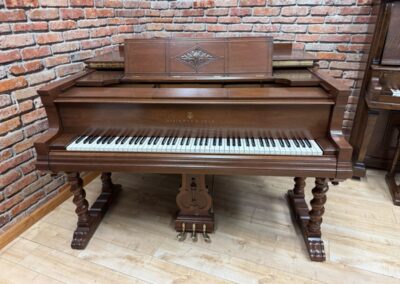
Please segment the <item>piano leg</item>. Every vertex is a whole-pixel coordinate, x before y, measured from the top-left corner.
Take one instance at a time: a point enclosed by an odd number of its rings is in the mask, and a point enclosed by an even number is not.
[[[305,178],[297,177],[294,179],[295,185],[293,190],[289,190],[287,194],[290,208],[295,216],[296,221],[302,232],[311,260],[316,261],[323,261],[326,259],[323,240],[321,238],[321,230],[322,216],[324,213],[324,205],[326,201],[326,193],[328,189],[327,179],[323,178],[316,178],[314,190],[312,190],[313,198],[310,203],[311,207],[311,211],[305,201],[304,189],[305,185]]]
[[[74,233],[71,245],[72,249],[83,249],[86,247],[97,228],[104,215],[112,201],[121,188],[120,185],[114,185],[111,180],[111,173],[102,173],[101,177],[102,183],[102,191],[101,193],[90,209],[83,186],[83,182],[78,172],[71,172],[66,174],[71,185],[71,191],[73,194],[73,203],[77,206],[75,211],[78,216],[77,228]]]
[[[182,177],[181,187],[176,198],[177,205],[179,210],[176,217],[175,224],[175,229],[179,232],[184,232],[203,233],[203,236],[207,236],[207,233],[212,233],[214,229],[214,216],[212,212],[212,199],[206,186],[205,175],[196,175],[184,174]],[[197,236],[192,235],[193,240],[195,240]],[[209,238],[205,237],[205,241],[209,241]]]
[[[397,184],[395,178],[396,170],[398,161],[400,157],[400,126],[398,129],[399,133],[397,139],[396,151],[393,157],[392,163],[388,172],[385,177],[385,179],[392,197],[393,203],[395,205],[400,206],[400,185]]]

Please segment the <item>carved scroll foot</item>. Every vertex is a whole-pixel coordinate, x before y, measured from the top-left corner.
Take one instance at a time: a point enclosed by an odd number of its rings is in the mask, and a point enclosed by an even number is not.
[[[287,194],[290,209],[295,218],[295,220],[301,231],[311,260],[314,261],[325,261],[326,258],[323,240],[321,238],[321,233],[320,226],[322,222],[322,216],[324,212],[324,205],[326,201],[326,192],[328,188],[326,179],[322,178],[316,178],[316,185],[312,192],[314,197],[311,202],[311,211],[305,201],[304,195],[305,179],[297,177],[295,179],[295,186],[293,190],[289,190]]]
[[[394,205],[399,206],[400,206],[400,185],[396,184],[395,177],[394,175],[388,174],[385,177],[386,182],[389,188],[390,193],[392,197],[393,203]]]
[[[76,212],[78,216],[77,228],[74,233],[71,245],[72,249],[83,249],[86,247],[101,221],[112,201],[121,189],[120,186],[112,184],[110,174],[106,173],[102,174],[103,187],[101,193],[90,209],[88,202],[86,199],[86,194],[83,188],[83,182],[78,172],[74,172],[72,173],[68,173],[68,180],[71,185],[71,191],[74,196],[73,201],[76,206]]]
[[[182,181],[180,190],[176,198],[177,205],[179,210],[175,220],[175,229],[179,232],[183,233],[190,232],[192,233],[192,238],[195,242],[197,238],[196,234],[200,232],[204,236],[208,236],[207,233],[212,233],[214,229],[214,215],[212,212],[212,199],[207,188],[204,175],[182,175]],[[209,241],[209,237],[205,237],[205,241]],[[178,235],[183,238],[182,234]]]

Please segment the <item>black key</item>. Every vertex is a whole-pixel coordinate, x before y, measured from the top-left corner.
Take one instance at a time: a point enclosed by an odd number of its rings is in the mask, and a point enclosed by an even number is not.
[[[304,139],[304,141],[307,145],[310,149],[312,147],[310,142],[306,139]]]
[[[107,144],[111,144],[116,138],[116,136],[110,136],[109,140],[108,138],[107,140]]]
[[[83,142],[85,144],[87,144],[92,137],[91,135],[87,137]]]
[[[156,137],[155,141],[154,141],[153,145],[156,145],[158,142],[160,138],[161,137]]]
[[[186,146],[190,145],[190,142],[192,138],[188,137],[186,141]]]
[[[247,136],[245,140],[246,142],[246,146],[249,147],[250,145],[249,139]]]
[[[137,145],[140,143],[140,142],[143,136],[139,136],[135,139],[134,144]]]
[[[124,137],[125,136],[121,136],[116,140],[116,144],[119,144]]]
[[[173,142],[172,140],[172,145],[176,145],[176,144],[178,137],[174,137]]]
[[[229,148],[230,144],[230,137],[227,137],[227,145]]]
[[[240,137],[236,139],[238,139],[238,146],[241,147],[242,146]]]
[[[180,144],[182,147],[185,143],[185,141],[186,137],[183,137]]]
[[[122,145],[123,143],[124,145],[127,140],[128,140],[129,136],[126,136],[122,139],[121,144]]]
[[[256,146],[255,141],[253,137],[251,137],[250,140],[253,147],[255,147]]]
[[[148,145],[152,144],[155,139],[155,136],[153,136],[149,139],[148,144]]]
[[[293,139],[295,146],[299,148],[300,146],[300,145],[297,139],[295,138]]]
[[[273,138],[270,139],[270,140],[272,147],[276,147],[276,144]]]
[[[199,139],[200,138],[196,137],[194,142],[194,146],[198,146],[197,145],[199,141]]]
[[[84,135],[82,135],[78,137],[75,141],[75,143],[79,143],[81,140],[82,142],[82,140],[84,137]]]
[[[265,145],[268,147],[270,146],[270,143],[268,138],[264,138]]]
[[[173,137],[171,136],[170,136],[167,141],[167,145],[170,145],[172,141]]]
[[[144,143],[147,138],[146,136],[143,136],[139,143],[140,143],[140,145],[144,144]]]
[[[111,136],[104,136],[106,137],[102,138],[102,142],[100,143],[105,144],[110,140]]]
[[[259,140],[261,147],[264,147],[264,143],[261,137],[259,137]]]
[[[165,145],[165,144],[167,141],[168,137],[164,137],[164,139],[163,139],[161,144],[164,145]]]
[[[201,136],[199,145],[202,146],[203,146],[204,138],[202,137]]]
[[[232,139],[232,143],[233,147],[236,147],[236,139],[234,136]]]
[[[303,140],[301,139],[299,139],[299,140],[301,147],[305,148],[305,144]]]
[[[288,139],[285,138],[284,141],[286,143],[287,147],[291,148],[289,147],[291,147],[289,140],[288,142]]]
[[[209,138],[205,138],[205,146],[208,146]]]
[[[213,139],[213,146],[216,146],[217,142],[217,138],[215,136]]]
[[[284,139],[279,138],[278,140],[281,147],[285,147],[283,140]]]
[[[219,146],[222,146],[223,144],[223,142],[222,137],[219,137]]]
[[[96,141],[96,144],[98,144],[102,143],[103,140],[105,140],[106,136],[104,136],[102,137]]]
[[[138,137],[134,136],[130,139],[129,143],[130,145],[134,143],[135,139]]]

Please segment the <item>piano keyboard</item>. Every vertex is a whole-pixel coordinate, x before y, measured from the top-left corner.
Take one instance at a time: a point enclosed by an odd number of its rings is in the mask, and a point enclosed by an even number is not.
[[[67,151],[133,152],[181,153],[229,154],[262,155],[294,155],[317,156],[322,156],[323,152],[319,145],[313,140],[305,139],[276,139],[261,137],[250,137],[244,138],[230,137],[226,138],[218,137],[211,138],[199,137],[175,137],[171,136],[167,137],[149,136],[92,136],[80,136],[67,146]]]
[[[392,93],[393,96],[400,97],[400,89],[391,89]]]

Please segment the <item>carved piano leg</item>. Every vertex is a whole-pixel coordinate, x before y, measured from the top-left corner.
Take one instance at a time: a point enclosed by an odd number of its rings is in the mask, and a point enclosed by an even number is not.
[[[321,238],[321,231],[320,227],[322,222],[322,216],[324,212],[324,205],[326,201],[326,193],[328,189],[327,179],[323,178],[316,178],[314,190],[312,190],[313,198],[310,203],[311,205],[311,209],[310,211],[305,201],[304,195],[305,179],[297,177],[295,179],[295,185],[294,189],[288,191],[288,198],[290,207],[302,232],[311,260],[316,261],[323,261],[326,259],[324,247],[324,244]]]
[[[78,172],[71,172],[66,174],[71,185],[71,191],[74,195],[73,202],[76,206],[76,212],[78,216],[77,228],[74,233],[71,245],[72,249],[83,249],[86,247],[97,228],[106,211],[120,189],[120,185],[114,185],[111,180],[111,173],[103,173],[101,177],[103,184],[101,193],[90,209],[83,186],[83,182]]]
[[[182,175],[182,181],[179,193],[176,198],[177,205],[179,210],[176,217],[175,224],[175,229],[179,232],[178,239],[183,240],[186,232],[192,232],[192,237],[193,241],[197,240],[196,233],[201,233],[203,236],[205,241],[209,242],[210,240],[207,233],[212,233],[214,229],[214,216],[211,211],[212,205],[212,199],[208,191],[205,180],[205,175],[189,175]]]

